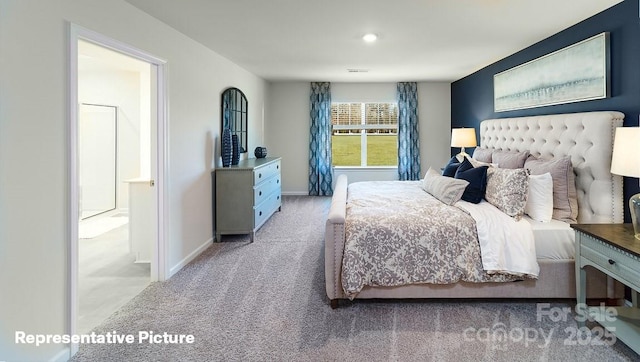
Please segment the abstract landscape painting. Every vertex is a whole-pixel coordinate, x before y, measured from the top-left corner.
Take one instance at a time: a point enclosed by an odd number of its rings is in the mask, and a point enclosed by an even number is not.
[[[595,36],[503,72],[494,75],[494,107],[497,112],[597,99],[609,97],[609,64],[608,33],[602,33]]]

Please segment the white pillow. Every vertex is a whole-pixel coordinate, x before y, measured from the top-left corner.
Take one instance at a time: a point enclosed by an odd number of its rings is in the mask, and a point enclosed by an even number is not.
[[[549,172],[539,175],[529,175],[529,181],[528,198],[525,207],[525,213],[535,220],[542,222],[550,222],[553,214],[553,180],[551,175]]]

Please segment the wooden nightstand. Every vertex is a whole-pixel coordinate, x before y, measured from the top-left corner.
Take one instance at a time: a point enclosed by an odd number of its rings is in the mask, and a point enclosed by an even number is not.
[[[572,224],[571,228],[575,229],[576,235],[575,243],[576,251],[575,257],[577,302],[579,306],[584,306],[586,302],[586,273],[583,267],[590,265],[626,285],[632,289],[632,307],[615,307],[618,316],[607,315],[607,310],[611,311],[613,307],[588,307],[589,314],[594,316],[595,320],[640,355],[640,310],[638,306],[638,290],[640,290],[640,240],[635,239],[632,224]]]

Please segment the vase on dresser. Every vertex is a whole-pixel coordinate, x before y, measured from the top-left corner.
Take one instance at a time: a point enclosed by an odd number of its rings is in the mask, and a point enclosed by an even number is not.
[[[233,136],[232,134],[232,157],[231,164],[234,165],[238,165],[239,161],[240,155],[238,136],[234,134]]]
[[[222,136],[221,148],[222,158],[222,163],[223,167],[228,167],[231,165],[232,157],[232,141],[231,132],[229,128],[224,128]]]

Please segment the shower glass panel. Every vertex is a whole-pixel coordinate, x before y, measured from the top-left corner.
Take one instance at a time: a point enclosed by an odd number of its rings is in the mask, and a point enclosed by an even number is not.
[[[116,203],[117,181],[116,177],[117,143],[117,107],[113,106],[88,104],[81,104],[79,115],[79,157],[80,215],[82,220],[115,209]]]

